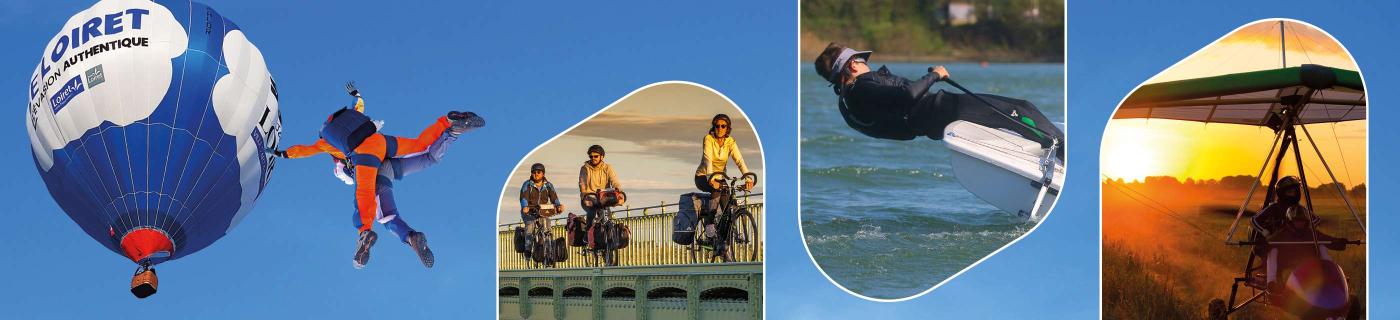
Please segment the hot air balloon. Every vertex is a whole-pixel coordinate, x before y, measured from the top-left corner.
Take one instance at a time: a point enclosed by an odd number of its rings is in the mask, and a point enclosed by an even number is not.
[[[195,253],[220,239],[251,211],[273,170],[275,157],[268,151],[276,147],[281,133],[277,89],[261,53],[236,24],[202,3],[179,1],[104,0],[72,16],[44,48],[29,83],[26,122],[36,167],[57,204],[90,238],[139,265],[130,290],[140,299],[156,293],[154,265]]]

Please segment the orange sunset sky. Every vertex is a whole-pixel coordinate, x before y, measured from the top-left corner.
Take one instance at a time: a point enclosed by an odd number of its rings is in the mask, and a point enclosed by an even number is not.
[[[1101,173],[1108,178],[1130,181],[1142,179],[1147,176],[1172,176],[1181,179],[1216,179],[1232,175],[1256,175],[1264,161],[1273,140],[1273,133],[1269,128],[1229,124],[1205,124],[1197,122],[1155,119],[1111,119],[1104,133],[1101,157]],[[1305,24],[1288,21],[1283,24],[1284,36],[1280,39],[1280,22],[1264,21],[1240,28],[1150,79],[1144,84],[1295,66],[1303,64],[1318,64],[1344,69],[1360,71],[1353,60],[1336,40],[1322,32]],[[1306,126],[1339,182],[1349,187],[1366,182],[1366,120],[1326,124],[1315,124]],[[1314,186],[1331,182],[1306,136],[1299,130],[1304,162],[1309,175],[1309,183]],[[1282,173],[1295,174],[1291,152]],[[1286,42],[1286,65],[1280,50]]]

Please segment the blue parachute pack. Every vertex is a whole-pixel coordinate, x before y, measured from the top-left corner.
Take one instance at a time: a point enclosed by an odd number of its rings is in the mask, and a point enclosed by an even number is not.
[[[348,155],[365,140],[377,132],[377,128],[370,118],[362,113],[348,108],[342,108],[331,116],[324,125],[320,133],[320,138]]]

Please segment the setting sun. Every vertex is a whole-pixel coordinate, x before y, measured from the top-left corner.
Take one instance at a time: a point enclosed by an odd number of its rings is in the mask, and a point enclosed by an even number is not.
[[[1101,160],[1102,174],[1108,178],[1129,181],[1139,181],[1148,176],[1171,176],[1183,180],[1187,179],[1206,180],[1235,175],[1256,175],[1272,145],[1274,134],[1268,128],[1226,124],[1207,124],[1183,121],[1154,119],[1116,119],[1109,122],[1103,142]],[[1366,122],[1362,120],[1330,124],[1314,124],[1307,127],[1337,178],[1347,187],[1365,182],[1366,171],[1365,138]],[[1301,150],[1311,186],[1331,182],[1310,143],[1300,131]],[[1296,174],[1291,150],[1281,173]]]

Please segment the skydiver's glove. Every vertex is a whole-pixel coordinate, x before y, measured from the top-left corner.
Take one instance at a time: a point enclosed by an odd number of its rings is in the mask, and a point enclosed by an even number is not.
[[[273,154],[278,157],[283,158],[289,158],[288,154],[287,154],[286,150],[273,150]]]
[[[360,97],[359,91],[357,89],[354,81],[350,81],[345,84],[345,88],[347,92],[350,96],[356,97]]]

